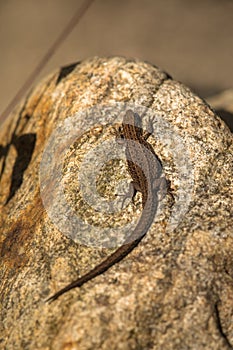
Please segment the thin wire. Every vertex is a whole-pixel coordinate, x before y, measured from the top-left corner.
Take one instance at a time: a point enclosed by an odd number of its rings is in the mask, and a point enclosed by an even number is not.
[[[88,9],[95,0],[85,0],[77,11],[71,19],[68,24],[55,41],[48,50],[36,67],[29,76],[25,82],[19,90],[3,112],[0,118],[0,123],[3,123],[5,120],[15,107],[20,99],[21,99],[30,87],[35,80],[38,75],[42,70],[53,55],[62,43],[68,36],[74,28],[80,21]]]

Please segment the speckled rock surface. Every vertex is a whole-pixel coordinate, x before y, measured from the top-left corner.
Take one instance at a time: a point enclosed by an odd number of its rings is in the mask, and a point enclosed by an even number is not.
[[[60,70],[52,74],[36,86],[0,130],[0,182],[1,304],[1,331],[0,348],[5,349],[157,349],[233,349],[233,241],[232,232],[233,218],[232,211],[233,189],[232,183],[233,153],[232,135],[226,125],[214,113],[207,104],[188,89],[157,68],[143,62],[116,57],[112,58],[93,58]],[[164,143],[165,137],[148,139],[161,159],[165,175],[169,182],[169,189],[159,215],[137,248],[128,256],[105,273],[78,289],[74,289],[51,304],[45,302],[46,298],[88,270],[110,254],[110,250],[98,247],[85,246],[64,235],[50,219],[43,205],[40,190],[39,168],[47,140],[59,122],[80,111],[98,104],[108,104],[115,102],[132,102],[149,108],[162,120],[171,127],[172,133]],[[64,168],[64,177],[74,172],[72,160],[78,158],[89,144],[95,145],[103,137],[114,134],[115,126],[108,128],[98,128],[75,142],[67,158],[68,167]],[[127,172],[125,165],[116,164],[113,172],[107,167],[105,171],[109,184],[114,183],[114,179]],[[81,210],[82,202],[69,187],[72,182],[72,175],[66,186],[67,195],[75,210]],[[135,205],[121,217],[116,216],[115,221],[128,220],[141,213],[139,196]],[[168,229],[171,216],[182,214],[172,229]],[[176,143],[177,139],[182,145],[180,152]],[[107,187],[106,194],[112,194],[112,189]],[[174,133],[177,137],[169,143]],[[93,168],[98,160],[93,159]]]
[[[216,110],[217,114],[219,114],[229,127],[232,132],[233,132],[233,89],[229,89],[221,92],[213,96],[210,96],[207,100],[208,103]]]

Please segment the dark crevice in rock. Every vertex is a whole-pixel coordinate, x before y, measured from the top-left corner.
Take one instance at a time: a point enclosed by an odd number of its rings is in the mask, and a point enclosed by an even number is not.
[[[16,149],[17,153],[17,157],[15,161],[11,178],[11,182],[10,191],[9,195],[6,201],[6,205],[14,195],[21,185],[23,181],[23,176],[25,171],[30,163],[35,146],[36,140],[36,134],[32,133],[31,133],[19,136],[15,136],[12,141],[12,143]]]
[[[228,111],[224,109],[217,109],[216,112],[221,118],[228,126],[230,129],[232,133],[233,131],[233,113],[231,113]]]
[[[61,68],[57,79],[55,84],[58,85],[61,81],[63,79],[69,75],[77,66],[78,64],[79,66],[80,62],[76,62],[76,63],[71,64],[63,67]]]
[[[229,347],[229,349],[233,349],[233,347],[224,331],[222,326],[221,321],[220,315],[218,307],[218,303],[215,304],[215,309],[216,321],[217,327],[221,335],[224,339],[226,343]]]

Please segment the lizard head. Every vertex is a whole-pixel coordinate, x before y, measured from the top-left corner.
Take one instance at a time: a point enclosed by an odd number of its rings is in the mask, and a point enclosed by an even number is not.
[[[126,124],[134,126],[138,128],[141,128],[141,120],[140,116],[136,113],[129,109],[130,110],[127,110],[123,119],[123,124]]]

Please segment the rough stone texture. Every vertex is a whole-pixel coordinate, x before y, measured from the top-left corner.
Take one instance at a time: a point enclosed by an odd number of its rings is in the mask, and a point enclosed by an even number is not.
[[[233,89],[227,89],[229,90],[225,90],[218,94],[210,97],[206,100],[216,111],[227,124],[230,128],[231,131],[233,131]]]
[[[0,198],[1,260],[1,349],[9,349],[172,349],[231,349],[233,345],[233,275],[232,201],[233,197],[232,174],[233,158],[232,135],[227,127],[205,102],[191,92],[188,88],[173,80],[165,73],[147,63],[115,57],[111,58],[93,58],[51,74],[29,94],[0,131],[1,179]],[[171,149],[160,141],[149,138],[163,163],[165,175],[170,181],[170,187],[161,214],[137,248],[127,257],[104,274],[89,282],[79,289],[74,289],[51,304],[45,303],[47,297],[95,265],[109,254],[109,250],[82,246],[62,234],[50,220],[42,204],[39,188],[39,166],[46,141],[58,122],[80,110],[95,105],[114,101],[139,103],[153,110],[168,123],[183,140],[193,167],[193,187],[185,188],[191,199],[186,212],[174,230],[167,230],[169,216],[179,200],[180,188],[185,185],[187,179],[179,177],[181,173]],[[99,129],[94,135],[89,135],[83,143],[95,142],[109,131]],[[136,210],[122,214],[122,219],[138,215]],[[119,166],[114,176],[127,172],[123,167]],[[82,206],[77,200],[76,209]],[[74,150],[80,146],[77,140]]]

